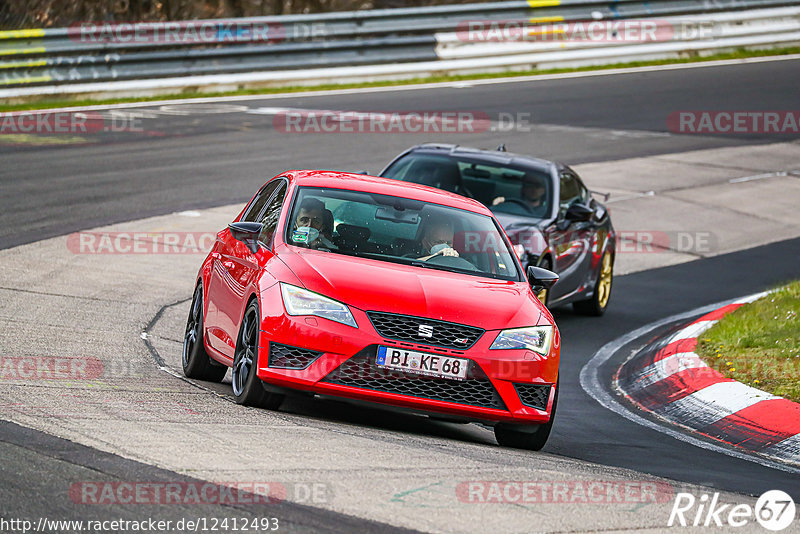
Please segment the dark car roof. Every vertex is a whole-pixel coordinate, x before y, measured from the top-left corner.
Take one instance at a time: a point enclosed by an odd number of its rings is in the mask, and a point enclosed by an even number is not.
[[[452,144],[438,143],[424,143],[411,148],[405,153],[422,153],[444,155],[451,155],[457,157],[467,157],[493,163],[511,165],[517,165],[527,167],[532,167],[541,171],[547,172],[551,166],[562,167],[560,163],[524,155],[496,150],[479,149]]]
[[[313,170],[290,170],[279,175],[289,177],[300,186],[325,187],[354,190],[400,197],[453,207],[486,215],[492,216],[492,212],[479,202],[462,196],[429,186],[367,175],[335,171]]]

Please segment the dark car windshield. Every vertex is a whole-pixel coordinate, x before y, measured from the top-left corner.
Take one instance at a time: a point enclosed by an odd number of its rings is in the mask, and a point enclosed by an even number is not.
[[[551,176],[546,172],[517,166],[485,161],[469,156],[422,154],[412,152],[394,163],[381,176],[395,179],[428,185],[449,191],[478,200],[494,212],[537,218],[547,218],[551,212],[553,192]]]
[[[302,187],[297,191],[286,227],[285,242],[291,245],[342,254],[435,269],[516,281],[522,280],[511,252],[492,217],[455,208],[398,197],[355,191],[328,188]]]

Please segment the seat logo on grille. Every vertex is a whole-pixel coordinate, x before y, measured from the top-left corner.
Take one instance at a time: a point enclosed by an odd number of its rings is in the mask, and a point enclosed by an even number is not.
[[[418,333],[419,337],[432,338],[433,336],[433,326],[420,324],[418,329]]]

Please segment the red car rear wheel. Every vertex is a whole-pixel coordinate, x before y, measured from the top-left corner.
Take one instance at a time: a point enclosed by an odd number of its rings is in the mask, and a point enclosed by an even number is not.
[[[217,382],[221,382],[227,372],[227,367],[212,362],[205,349],[204,343],[203,316],[203,292],[202,285],[198,284],[193,297],[186,328],[182,354],[182,364],[184,375],[189,378]]]

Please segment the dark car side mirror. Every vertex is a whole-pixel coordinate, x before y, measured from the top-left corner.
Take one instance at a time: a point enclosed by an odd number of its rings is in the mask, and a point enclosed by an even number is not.
[[[549,270],[533,266],[529,266],[527,269],[527,276],[529,284],[536,293],[544,289],[549,289],[558,281],[559,277],[556,273]]]
[[[592,208],[580,203],[575,203],[570,205],[566,212],[565,216],[566,220],[576,222],[582,222],[591,220],[595,212]]]
[[[260,223],[252,222],[235,222],[228,225],[228,227],[234,239],[245,243],[249,250],[255,254],[259,249],[258,238],[264,226]]]

